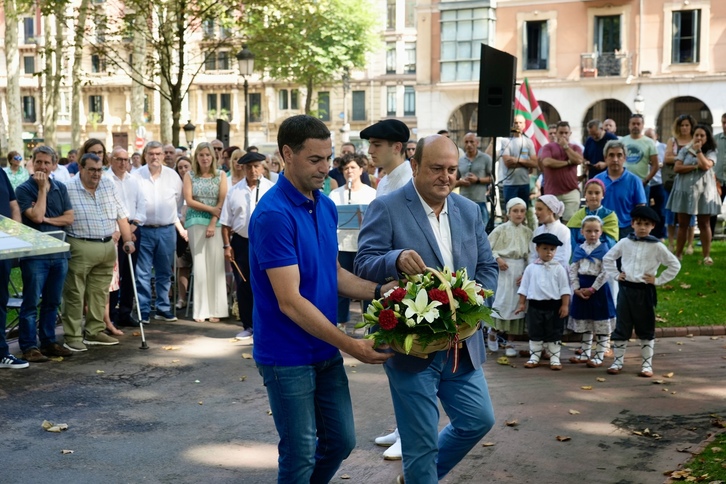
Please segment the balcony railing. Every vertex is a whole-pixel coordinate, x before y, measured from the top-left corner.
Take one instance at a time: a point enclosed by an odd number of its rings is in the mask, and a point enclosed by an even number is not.
[[[611,53],[600,53],[595,52],[591,53],[585,53],[581,54],[581,62],[580,77],[626,77],[631,74],[632,58],[629,53],[621,53],[617,52]]]

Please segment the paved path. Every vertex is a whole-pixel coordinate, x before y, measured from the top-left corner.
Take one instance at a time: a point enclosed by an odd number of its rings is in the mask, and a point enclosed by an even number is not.
[[[252,360],[241,357],[252,350],[228,339],[239,330],[233,324],[180,322],[153,324],[147,329],[148,351],[138,350],[139,338],[127,332],[119,346],[96,348],[63,361],[32,365],[28,370],[0,371],[1,482],[112,483],[197,483],[275,483],[277,439],[265,392]],[[726,341],[725,337],[663,338],[657,341],[654,379],[637,378],[639,363],[635,349],[631,347],[623,374],[614,377],[601,370],[566,363],[563,372],[553,372],[546,368],[523,369],[523,358],[511,359],[515,367],[498,365],[492,357],[485,367],[498,423],[483,441],[495,444],[486,448],[479,444],[443,483],[663,483],[663,471],[674,468],[690,456],[678,450],[697,446],[712,430],[709,414],[726,415]],[[366,483],[393,483],[401,462],[386,462],[372,440],[395,426],[385,373],[381,368],[346,359],[355,409],[358,445],[333,482]],[[42,420],[69,424],[69,429],[61,434],[47,433],[40,428]],[[647,429],[662,438],[635,435]],[[558,435],[572,438],[565,442],[556,441]],[[63,456],[62,449],[75,451]],[[504,425],[514,419],[517,426]]]

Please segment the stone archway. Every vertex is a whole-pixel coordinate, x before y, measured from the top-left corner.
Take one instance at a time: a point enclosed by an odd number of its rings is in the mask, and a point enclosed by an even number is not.
[[[542,112],[544,119],[548,126],[551,124],[555,124],[560,121],[561,121],[561,117],[557,109],[551,104],[545,101],[538,100],[538,103]]]
[[[460,106],[452,113],[447,123],[446,129],[449,131],[450,138],[459,146],[463,145],[464,136],[469,132],[476,132],[478,125],[478,103],[468,103]]]
[[[706,125],[710,127],[713,125],[713,114],[705,103],[696,97],[688,96],[683,96],[670,99],[661,108],[657,117],[656,124],[659,136],[661,140],[665,140],[672,136],[672,126],[675,119],[679,116],[685,114],[693,116],[697,123]]]
[[[629,119],[632,112],[628,106],[619,100],[610,98],[597,101],[591,105],[582,121],[583,142],[588,136],[587,123],[594,119],[598,119],[602,121],[609,118],[615,121],[617,128],[616,134],[619,136],[624,136],[629,134]]]

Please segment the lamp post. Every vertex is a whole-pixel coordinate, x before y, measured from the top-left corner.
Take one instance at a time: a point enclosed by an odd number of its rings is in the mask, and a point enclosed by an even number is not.
[[[248,132],[249,116],[248,87],[248,81],[247,77],[252,74],[254,65],[254,54],[248,49],[246,44],[244,44],[242,50],[235,55],[238,61],[240,75],[243,77],[244,81],[243,87],[244,91],[245,106],[244,115],[244,150],[247,150],[249,146],[249,136]]]
[[[193,144],[195,133],[196,126],[192,124],[190,120],[188,120],[187,124],[182,128],[185,134],[186,141],[190,151],[193,149]]]
[[[645,100],[640,91],[640,89],[638,86],[638,90],[636,95],[634,99],[634,108],[636,113],[638,114],[642,114],[644,113],[645,105]]]

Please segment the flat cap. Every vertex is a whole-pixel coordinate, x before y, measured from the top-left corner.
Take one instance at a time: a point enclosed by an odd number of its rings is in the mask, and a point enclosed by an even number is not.
[[[237,160],[237,163],[241,165],[249,164],[249,163],[265,161],[266,160],[266,156],[257,152],[249,152]]]
[[[635,207],[630,214],[632,219],[644,219],[649,220],[657,224],[660,222],[660,218],[654,210],[649,207],[644,205],[640,205]]]
[[[536,236],[531,240],[537,245],[544,244],[558,247],[563,245],[563,244],[556,235],[549,233],[544,233]]]
[[[395,119],[384,119],[366,128],[360,132],[360,137],[363,139],[377,138],[396,142],[407,143],[410,138],[410,131],[407,125],[399,120]]]

